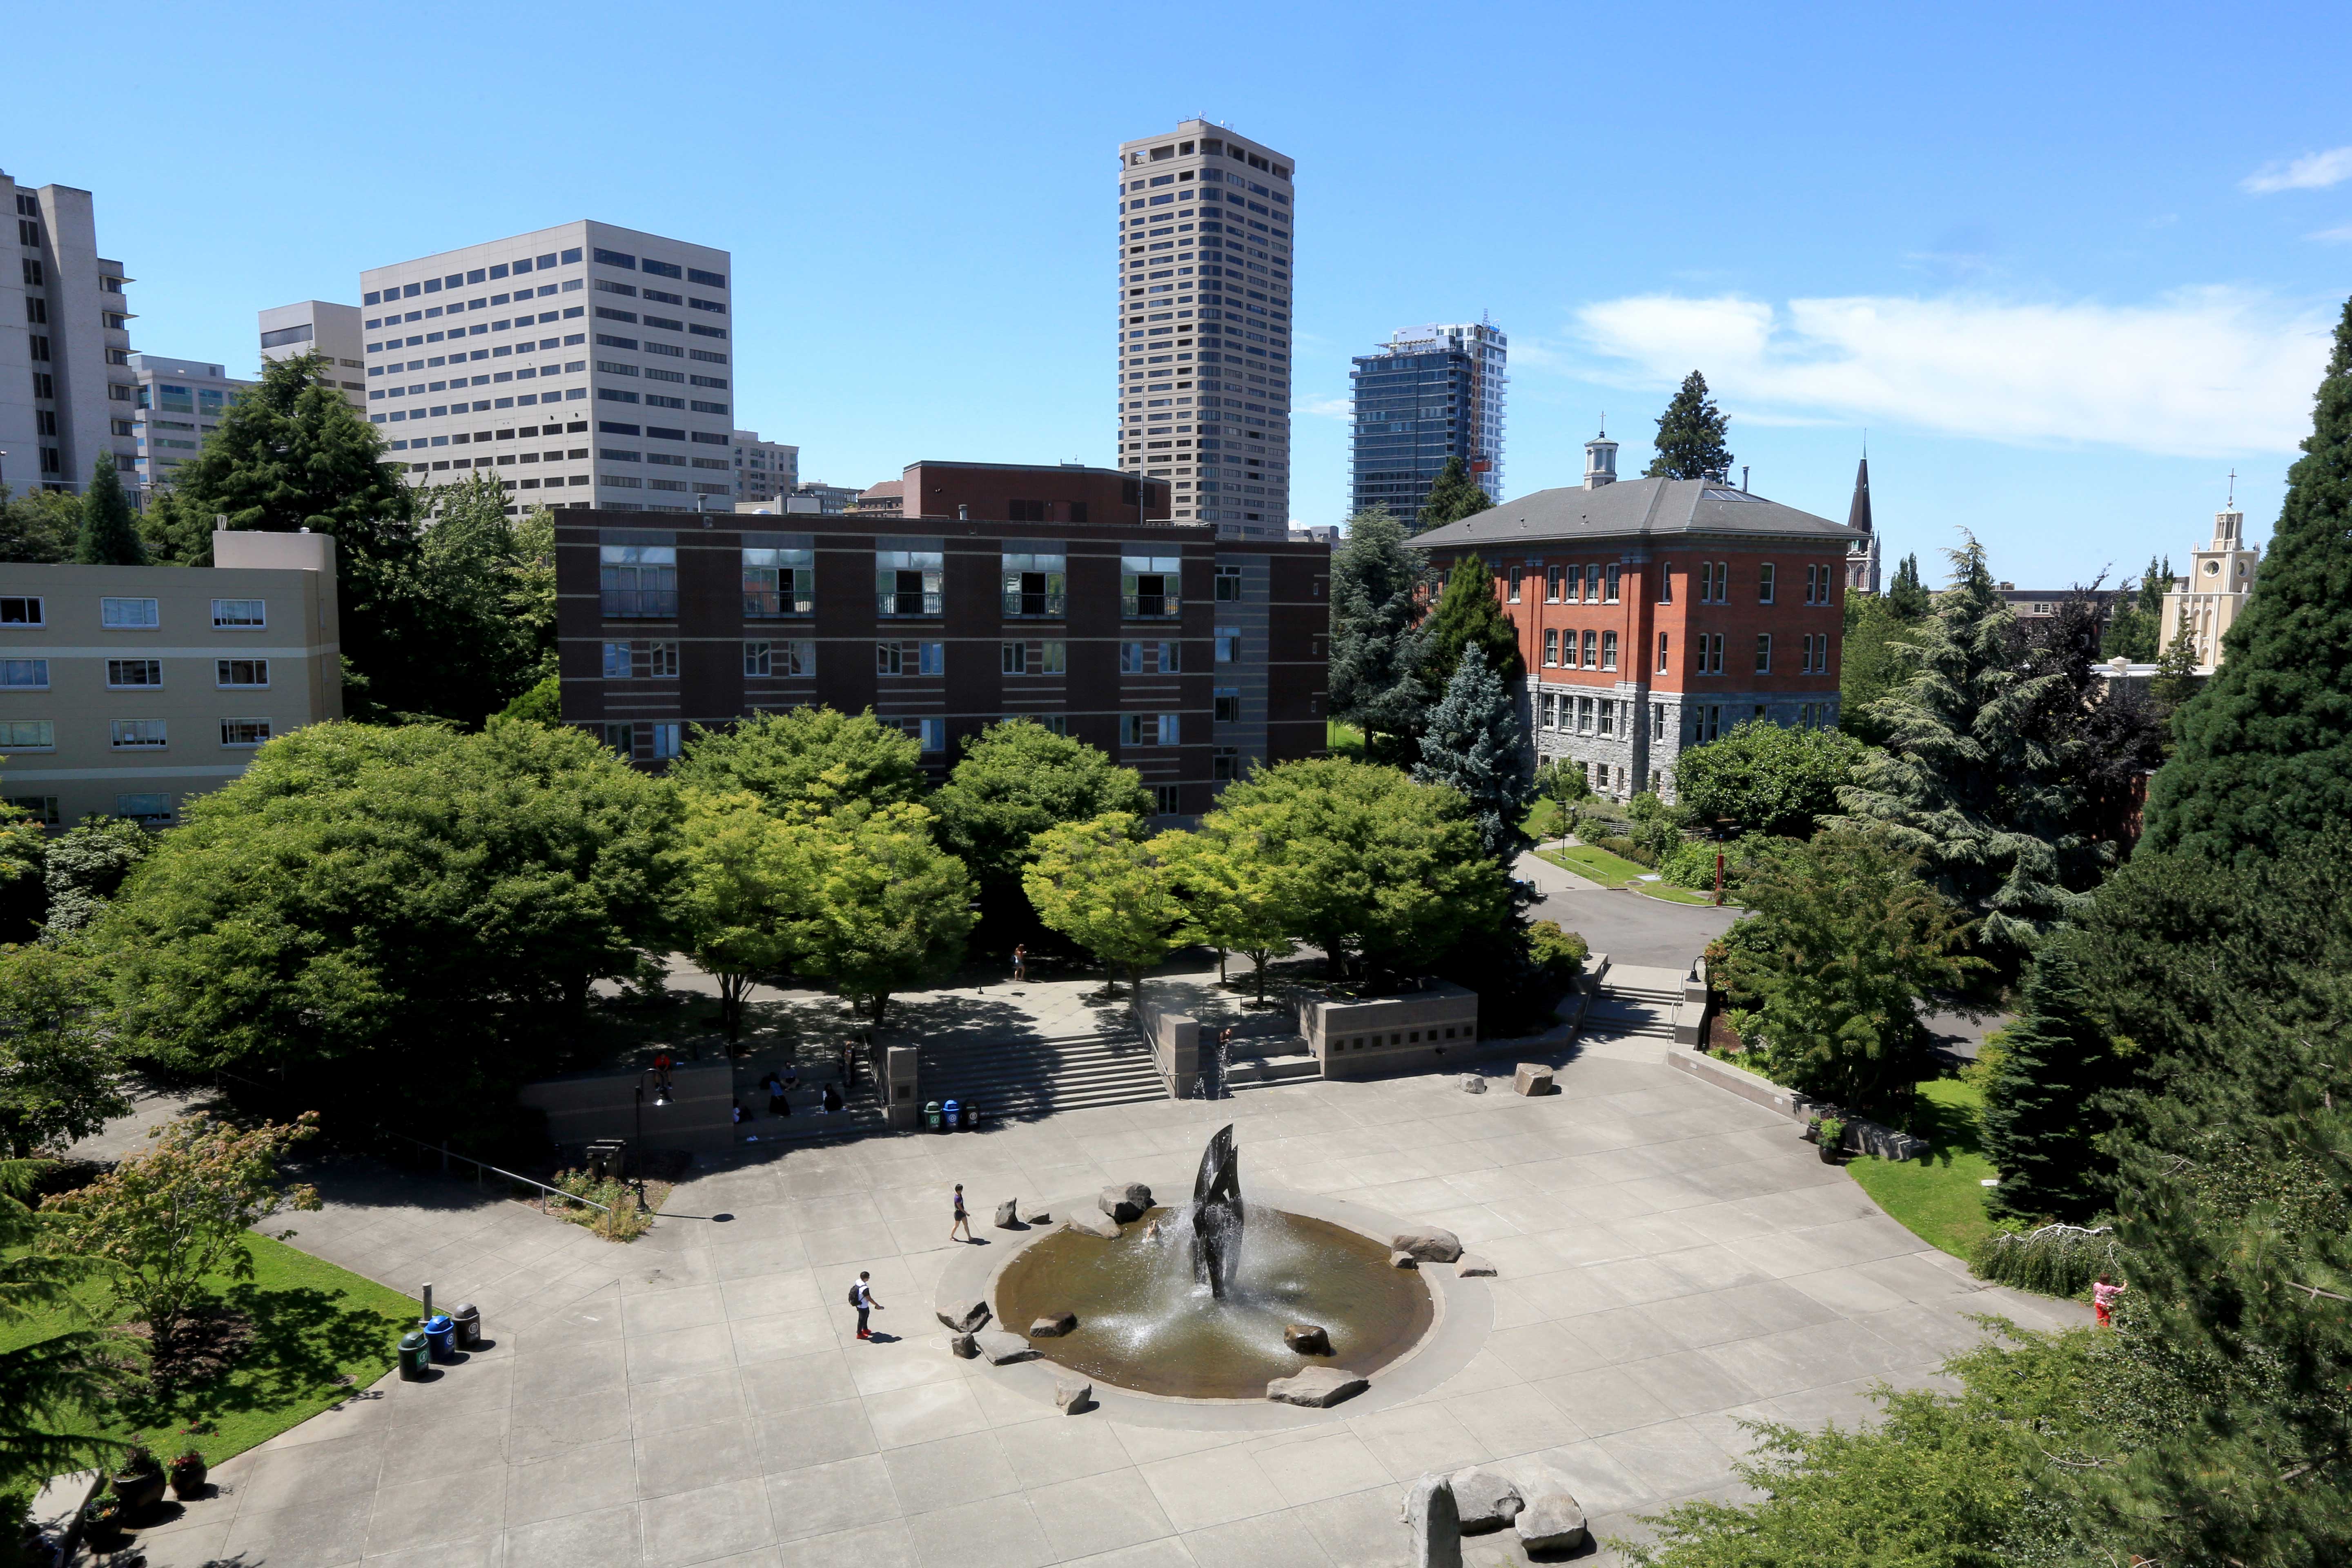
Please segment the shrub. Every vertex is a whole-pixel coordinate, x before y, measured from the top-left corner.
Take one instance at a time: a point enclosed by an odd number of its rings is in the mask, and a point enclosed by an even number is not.
[[[2123,1270],[2122,1253],[2112,1226],[2083,1227],[2054,1223],[2026,1233],[2006,1228],[1993,1231],[1977,1244],[1969,1263],[1979,1277],[1991,1282],[2063,1298],[2078,1297],[2102,1274],[2119,1275]]]

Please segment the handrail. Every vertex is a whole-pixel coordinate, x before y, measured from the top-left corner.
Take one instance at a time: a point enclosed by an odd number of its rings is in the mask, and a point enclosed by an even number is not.
[[[478,1173],[477,1181],[480,1184],[481,1173],[487,1172],[541,1189],[542,1212],[550,1194],[598,1210],[609,1215],[613,1211],[610,1207],[530,1177],[508,1171],[449,1150],[446,1143],[436,1145],[403,1133],[388,1132],[390,1136],[410,1142],[440,1155],[446,1171],[447,1161],[453,1158],[476,1165]]]

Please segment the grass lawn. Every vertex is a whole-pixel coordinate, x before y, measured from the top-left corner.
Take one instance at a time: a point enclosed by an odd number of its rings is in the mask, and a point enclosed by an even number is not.
[[[1538,851],[1543,858],[1608,887],[1616,887],[1649,873],[1649,868],[1590,846],[1578,846]]]
[[[1361,762],[1365,759],[1366,740],[1363,731],[1356,726],[1334,719],[1327,721],[1327,747],[1333,757]]]
[[[253,1321],[254,1339],[230,1371],[205,1385],[163,1401],[136,1394],[106,1410],[86,1413],[84,1429],[120,1439],[137,1432],[163,1458],[191,1441],[215,1464],[261,1443],[371,1384],[394,1363],[398,1337],[415,1323],[419,1304],[399,1293],[273,1240],[253,1235],[246,1238],[257,1269],[250,1283],[216,1278],[210,1281],[229,1304]],[[13,1349],[71,1325],[53,1312],[0,1330],[0,1349]],[[108,1312],[104,1284],[88,1281],[77,1293],[101,1323],[121,1321]]]
[[[1983,1103],[1982,1090],[1955,1078],[1920,1084],[1916,1131],[1930,1141],[1930,1152],[1921,1158],[1901,1163],[1865,1157],[1854,1159],[1846,1169],[1881,1207],[1923,1240],[1956,1257],[1967,1258],[1974,1243],[1992,1228],[1984,1208],[1982,1181],[1998,1173],[1981,1151],[1978,1118]]]

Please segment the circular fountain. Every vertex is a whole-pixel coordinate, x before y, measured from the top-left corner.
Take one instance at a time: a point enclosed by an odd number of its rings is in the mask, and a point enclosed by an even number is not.
[[[1437,1317],[1433,1293],[1417,1270],[1392,1268],[1387,1241],[1322,1219],[1243,1199],[1231,1126],[1217,1132],[1205,1150],[1191,1205],[1153,1208],[1111,1238],[1076,1229],[1060,1229],[1024,1247],[998,1274],[992,1291],[996,1319],[1014,1331],[1038,1319],[1069,1311],[1077,1328],[1036,1346],[1054,1362],[1110,1385],[1147,1394],[1192,1399],[1265,1399],[1268,1383],[1320,1365],[1366,1376],[1414,1349]],[[1286,1334],[1298,1327],[1320,1328],[1328,1338],[1328,1354],[1292,1350]]]

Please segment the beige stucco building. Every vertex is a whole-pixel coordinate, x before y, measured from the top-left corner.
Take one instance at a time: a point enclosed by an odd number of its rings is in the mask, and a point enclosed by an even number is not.
[[[2210,675],[2221,663],[2222,637],[2243,608],[2258,571],[2259,552],[2245,543],[2242,512],[2230,507],[2216,514],[2211,543],[2194,553],[2187,577],[2175,580],[2163,603],[2161,645],[2167,647],[2184,629],[2192,639],[2198,673]]]
[[[178,821],[182,802],[240,774],[259,745],[297,727],[342,716],[334,542],[325,534],[238,531],[215,534],[214,568],[14,563],[0,570],[0,779],[8,800],[52,824],[69,826],[90,815],[116,815],[162,826]]]

